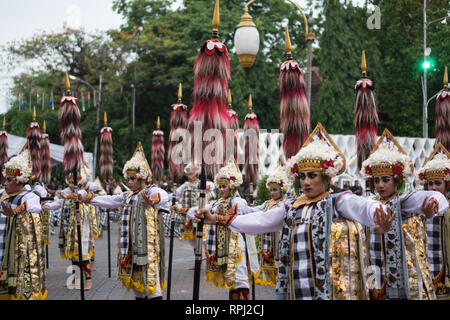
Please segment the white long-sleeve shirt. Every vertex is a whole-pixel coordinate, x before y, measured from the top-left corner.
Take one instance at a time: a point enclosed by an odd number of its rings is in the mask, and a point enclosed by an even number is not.
[[[230,225],[230,229],[236,231],[251,234],[273,232],[282,228],[283,222],[286,216],[286,206],[279,206],[266,211],[255,211],[251,213],[239,216],[234,219]],[[336,197],[335,206],[337,213],[343,217],[360,223],[365,226],[374,227],[374,218],[375,209],[380,207],[381,203],[378,201],[361,197],[349,192],[345,192]],[[401,202],[402,211],[416,214],[420,214],[422,205],[424,200],[428,195],[428,201],[432,195],[439,203],[439,210],[437,214],[442,214],[447,210],[449,206],[447,201],[441,193],[432,191],[426,191],[426,194],[422,191],[412,193]],[[386,206],[382,205],[385,212],[387,212]]]
[[[245,199],[236,196],[234,197],[233,197],[230,204],[232,208],[235,205],[237,205],[237,215],[245,214],[249,209],[248,205]],[[192,207],[187,211],[186,216],[186,220],[188,221],[194,218],[195,217],[195,213],[198,208],[199,207]],[[211,210],[214,203],[210,203],[205,206],[206,209]]]
[[[107,209],[118,208],[122,206],[124,202],[124,197],[129,193],[123,193],[119,195],[113,195],[97,196],[92,199],[90,203],[95,206],[100,208]],[[166,191],[156,186],[152,186],[145,191],[151,197],[152,197],[159,193],[160,197],[159,203],[155,205],[155,210],[165,206],[169,202],[169,197]]]

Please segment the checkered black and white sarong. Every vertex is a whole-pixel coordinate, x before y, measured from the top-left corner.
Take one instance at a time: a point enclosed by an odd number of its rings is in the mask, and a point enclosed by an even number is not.
[[[433,218],[427,219],[426,224],[427,250],[427,261],[430,273],[434,277],[438,276],[443,266],[442,255],[442,246],[441,239],[443,216],[434,216]]]
[[[2,265],[5,247],[5,241],[7,222],[8,217],[3,214],[0,214],[0,268]],[[27,190],[16,196],[7,199],[4,201],[10,204],[11,204],[13,208],[14,208],[20,205],[22,200],[24,196],[30,192],[30,191]],[[0,194],[1,197],[4,194]]]
[[[134,208],[135,207],[138,196],[138,194],[134,194],[126,198],[125,205],[123,209],[123,212],[121,222],[120,245],[120,251],[122,255],[126,255],[128,253],[129,245],[129,229],[130,217]]]

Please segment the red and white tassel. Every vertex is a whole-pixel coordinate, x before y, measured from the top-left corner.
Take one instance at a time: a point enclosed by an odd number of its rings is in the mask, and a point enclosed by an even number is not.
[[[39,125],[35,120],[36,116],[36,112],[34,107],[33,112],[33,120],[27,129],[26,137],[29,143],[30,154],[31,158],[32,166],[32,174],[35,180],[40,180],[41,160],[41,148],[40,144],[41,140],[41,131]]]
[[[356,82],[355,87],[354,114],[355,141],[357,148],[357,161],[358,173],[361,169],[361,165],[369,156],[377,140],[377,126],[379,122],[375,97],[374,84],[371,80],[367,78],[366,71],[367,66],[366,65],[365,51],[362,52],[362,61],[361,65],[362,69],[362,78]]]
[[[100,147],[99,166],[100,176],[103,181],[107,181],[108,179],[112,178],[114,162],[113,157],[112,132],[112,128],[108,127],[107,124],[106,111],[104,114],[104,127],[100,131]]]
[[[252,183],[255,187],[258,179],[259,159],[259,126],[256,114],[252,111],[252,97],[250,94],[249,99],[249,111],[245,117],[243,129],[244,129],[244,141],[245,145],[244,150],[245,154],[244,175],[244,181],[247,183]],[[256,150],[254,147],[251,146],[256,146]]]
[[[164,155],[165,151],[164,142],[164,132],[159,129],[160,127],[159,123],[160,119],[158,116],[157,126],[157,130],[153,131],[152,138],[152,157],[151,166],[153,181],[159,183],[161,183],[163,175],[164,165]]]
[[[84,160],[83,156],[84,150],[81,140],[81,117],[79,109],[77,105],[78,99],[70,95],[66,96],[63,96],[60,102],[60,106],[58,115],[58,119],[60,123],[61,131],[61,139],[64,146],[63,169],[68,173],[72,173],[75,169],[78,173]],[[70,85],[68,81],[68,76],[66,73],[66,92],[70,94]]]
[[[2,169],[4,164],[8,161],[8,135],[5,129],[5,118],[3,118],[3,128],[1,132],[0,130],[0,170]]]
[[[43,130],[43,131],[40,142],[41,152],[41,181],[48,184],[51,180],[51,165],[50,144],[49,137],[47,133],[46,132],[46,126],[45,121],[44,119]]]
[[[232,142],[233,144],[234,145],[230,146],[227,145],[227,153],[232,153],[228,150],[233,150],[233,155],[236,160],[238,159],[238,140],[239,120],[236,111],[233,110],[232,105],[231,91],[229,88],[228,93],[228,102],[227,111],[230,117],[230,127],[233,131],[233,138]],[[228,155],[227,158],[229,158]]]
[[[450,150],[450,91],[448,87],[448,80],[447,67],[445,67],[444,80],[444,87],[439,93],[436,99],[435,129],[436,133],[436,143],[440,142],[447,150]]]
[[[211,40],[205,41],[198,53],[194,66],[194,80],[193,99],[194,103],[189,115],[188,129],[191,135],[191,141],[192,149],[191,156],[192,162],[197,165],[204,164],[206,175],[212,178],[224,163],[226,152],[225,148],[226,136],[226,131],[230,126],[230,117],[227,112],[225,103],[227,98],[228,84],[231,78],[230,61],[226,46],[218,40],[219,10],[218,0],[216,0],[213,22],[213,36]],[[203,141],[205,132],[210,129],[217,129],[221,133],[222,137],[215,136],[211,141]],[[201,125],[201,132],[194,132],[196,125]],[[200,150],[195,146],[202,145]],[[207,147],[208,151],[204,152]]]
[[[176,181],[180,182],[183,177],[184,173],[184,164],[183,160],[185,157],[185,148],[179,148],[175,150],[176,146],[180,146],[184,141],[188,137],[182,136],[183,131],[187,128],[187,106],[183,104],[181,100],[182,96],[182,86],[180,82],[179,87],[178,98],[178,102],[172,105],[171,108],[170,125],[171,129],[169,137],[168,154],[168,168],[170,177]],[[177,154],[172,154],[172,153],[179,151]]]
[[[306,95],[306,87],[303,73],[300,68],[297,62],[292,59],[291,54],[291,48],[289,34],[286,27],[286,42],[287,60],[282,65],[280,69],[279,88],[279,92],[281,97],[280,108],[280,131],[284,134],[283,149],[285,157],[287,160],[293,156],[298,152],[309,135],[310,129],[310,121],[309,108]]]

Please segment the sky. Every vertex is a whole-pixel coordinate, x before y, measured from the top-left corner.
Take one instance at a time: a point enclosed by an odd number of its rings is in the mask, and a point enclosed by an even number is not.
[[[57,32],[62,31],[64,23],[73,28],[83,27],[87,32],[103,31],[110,29],[115,29],[125,22],[122,17],[113,11],[112,6],[113,0],[0,0],[0,43],[0,47],[5,45],[11,41],[31,38],[34,35],[44,32]],[[11,78],[13,75],[19,73],[20,70],[16,70],[9,73],[3,73],[0,70],[0,114],[6,112],[9,105],[9,100],[14,99],[9,94],[9,89],[13,84]],[[293,0],[308,14],[307,4],[307,0]],[[364,0],[353,0],[358,3]],[[177,0],[178,4],[182,0]]]
[[[4,0],[0,0],[0,42],[0,46],[6,45],[8,42],[18,40],[30,38],[34,35],[43,31],[50,32],[55,32],[62,31],[64,23],[71,27],[82,27],[88,32],[101,31],[119,27],[124,21],[121,16],[116,13],[112,10],[112,6],[113,0]],[[8,105],[8,100],[9,90],[12,86],[11,76],[15,73],[0,73],[0,113],[6,112]]]

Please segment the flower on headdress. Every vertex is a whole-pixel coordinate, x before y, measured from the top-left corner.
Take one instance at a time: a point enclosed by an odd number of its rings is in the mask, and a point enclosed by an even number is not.
[[[21,174],[21,173],[20,169],[16,169],[14,173],[15,176],[20,176]]]
[[[365,168],[365,172],[367,175],[371,175],[372,174],[372,170],[370,166],[366,166]]]
[[[325,171],[326,170],[331,167],[334,167],[334,161],[332,160],[323,160],[322,163],[322,167]]]
[[[393,166],[393,170],[394,174],[402,177],[403,175],[403,171],[404,167],[401,163],[397,163]]]
[[[422,172],[418,174],[420,180],[425,180],[425,174]]]
[[[298,165],[296,162],[291,169],[291,171],[293,174],[297,174],[298,172]]]

